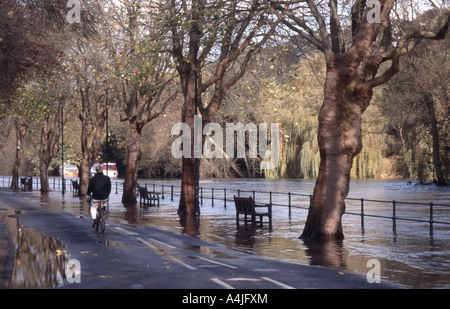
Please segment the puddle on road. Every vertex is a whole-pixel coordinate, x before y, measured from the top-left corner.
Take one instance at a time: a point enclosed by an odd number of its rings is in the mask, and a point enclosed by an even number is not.
[[[109,240],[103,240],[99,242],[101,244],[107,246],[111,246],[121,248],[127,248],[128,246],[117,241]]]
[[[213,249],[213,248],[206,246],[201,246],[189,244],[185,243],[185,248],[188,249],[192,250],[199,253],[210,255],[215,258],[233,259],[237,259],[238,257],[230,255],[221,251]]]
[[[14,258],[9,282],[6,288],[13,289],[31,289],[59,287],[64,285],[66,277],[65,274],[66,258],[64,249],[65,245],[59,240],[53,237],[48,237],[31,229],[24,228],[20,221],[21,220],[15,216],[21,214],[21,211],[8,211],[0,210],[0,218],[4,223],[9,232],[13,244]]]

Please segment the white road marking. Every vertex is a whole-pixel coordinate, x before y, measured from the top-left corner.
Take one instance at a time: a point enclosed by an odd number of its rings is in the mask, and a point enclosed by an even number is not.
[[[138,235],[138,233],[132,232],[120,227],[115,227],[115,229],[126,234],[131,235]]]
[[[142,243],[153,249],[158,249],[157,247],[151,244],[143,239],[138,237],[137,240]]]
[[[177,247],[168,244],[161,241],[155,240],[157,239],[149,238],[149,240],[153,241],[169,248],[174,249]]]
[[[174,257],[167,257],[170,259],[191,270],[195,270],[198,269],[194,267],[190,265],[189,265],[182,261]]]
[[[231,279],[227,279],[227,281],[253,281],[255,282],[262,281],[262,279],[252,278],[229,278]]]
[[[211,278],[211,282],[212,281],[222,286],[227,289],[235,289],[235,288],[228,284],[224,282],[217,278]]]
[[[277,285],[282,288],[287,289],[295,289],[294,287],[290,286],[275,280],[267,277],[261,277],[262,279],[270,282],[275,284],[276,285]]]
[[[238,267],[232,266],[227,264],[212,260],[205,258],[201,256],[198,256],[196,257],[205,261],[219,265],[233,269],[235,269]]]

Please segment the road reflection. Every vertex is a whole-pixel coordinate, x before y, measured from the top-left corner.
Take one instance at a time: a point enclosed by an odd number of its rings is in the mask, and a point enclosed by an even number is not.
[[[13,289],[30,289],[58,287],[64,285],[65,279],[65,266],[66,260],[64,248],[64,243],[53,237],[48,237],[40,233],[30,229],[25,229],[18,218],[14,216],[21,213],[19,211],[14,212],[2,213],[3,220],[9,232],[14,245],[14,261],[12,267],[12,271],[9,283],[8,288]]]

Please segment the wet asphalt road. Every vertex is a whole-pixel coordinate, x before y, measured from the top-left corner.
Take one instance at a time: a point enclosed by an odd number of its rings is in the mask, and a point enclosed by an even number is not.
[[[3,219],[12,217],[18,220],[18,229],[25,230],[30,229],[46,236],[57,239],[65,245],[58,251],[58,255],[63,255],[67,265],[76,261],[74,268],[80,272],[74,273],[66,269],[65,277],[58,288],[67,289],[139,289],[251,289],[255,292],[266,289],[277,289],[322,288],[330,289],[377,288],[396,288],[387,282],[368,284],[366,277],[315,266],[310,266],[294,264],[272,260],[227,249],[223,246],[205,242],[193,237],[156,228],[123,226],[108,223],[104,234],[95,231],[91,226],[92,220],[86,216],[75,215],[65,212],[45,210],[45,206],[29,198],[26,193],[16,193],[6,190],[0,190],[0,211],[4,213]],[[17,231],[12,231],[9,223],[10,244],[9,257],[0,280],[0,287],[7,287],[5,281],[15,264],[11,262],[14,245],[11,241]],[[0,224],[0,237],[9,229]],[[3,248],[0,252],[9,252]]]

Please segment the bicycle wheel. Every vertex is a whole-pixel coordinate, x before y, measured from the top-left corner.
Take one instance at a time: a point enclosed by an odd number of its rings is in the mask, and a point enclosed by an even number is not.
[[[106,219],[106,215],[104,207],[99,207],[99,221],[98,223],[100,232],[104,233],[103,232],[105,231]]]

